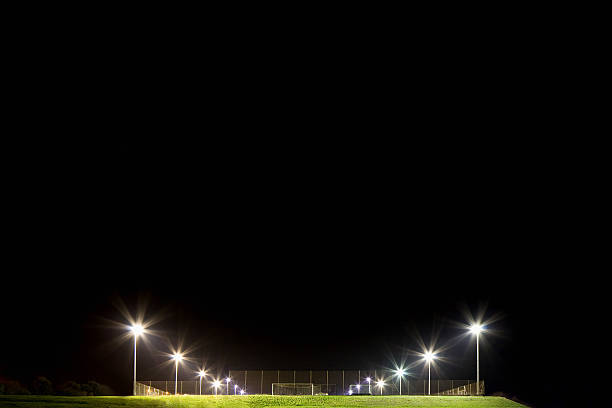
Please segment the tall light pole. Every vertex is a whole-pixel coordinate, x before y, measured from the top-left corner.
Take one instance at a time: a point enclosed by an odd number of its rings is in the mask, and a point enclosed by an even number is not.
[[[399,395],[402,395],[401,387],[402,383],[403,376],[406,374],[405,370],[402,368],[395,370],[395,374],[399,377]]]
[[[135,325],[129,327],[134,336],[134,369],[133,390],[133,394],[135,397],[137,389],[136,376],[136,360],[137,342],[137,338],[144,333],[144,328],[139,324],[133,324]]]
[[[226,395],[229,395],[229,384],[231,380],[231,378],[230,377],[226,377],[225,382],[226,380]]]
[[[175,360],[175,364],[176,368],[175,373],[175,395],[177,395],[178,387],[178,370],[179,362],[182,361],[183,358],[181,354],[179,353],[177,353],[172,356],[173,360]]]
[[[366,381],[368,384],[368,393],[371,394],[371,379],[372,378],[368,377],[367,376]]]
[[[236,392],[237,390],[238,385],[236,383],[234,386],[234,395],[235,395],[238,393]]]
[[[433,353],[429,351],[425,353],[424,358],[427,361],[428,365],[428,395],[430,395],[431,387],[431,363],[434,358],[435,360],[435,354],[433,354]]]
[[[476,335],[476,353],[477,371],[476,380],[477,394],[480,394],[479,379],[479,336],[483,329],[482,325],[478,324],[473,324],[470,328],[471,333]]]
[[[204,370],[200,370],[198,374],[200,378],[200,390],[199,394],[202,395],[202,380],[203,378],[206,374]]]

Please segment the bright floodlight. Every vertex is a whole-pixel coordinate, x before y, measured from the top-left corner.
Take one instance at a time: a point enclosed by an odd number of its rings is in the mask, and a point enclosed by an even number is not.
[[[476,324],[472,324],[469,329],[472,334],[479,334],[483,329],[482,325]]]
[[[368,385],[371,381],[371,378],[369,377],[367,377],[366,380],[367,383],[368,381]]]
[[[177,353],[172,356],[172,358],[173,360],[178,361],[182,361],[183,357],[181,353]]]
[[[378,380],[380,381],[376,381],[376,386],[379,387],[380,393],[380,395],[382,395],[383,389],[385,385],[385,382],[382,380]]]
[[[215,380],[214,382],[213,380],[213,387],[218,388],[220,387],[221,383],[219,380]]]
[[[232,380],[228,377],[225,379],[226,383],[228,383]]]
[[[406,371],[403,369],[399,369],[395,370],[396,377],[397,376],[402,376],[406,375]]]
[[[424,359],[429,362],[435,359],[435,354],[434,354],[431,352],[426,352],[424,356]]]
[[[130,327],[130,329],[135,336],[139,336],[143,334],[144,333],[144,329],[142,325],[138,324],[134,324],[134,325]]]
[[[203,370],[200,370],[198,374],[200,377],[204,377],[206,374],[207,373]]]

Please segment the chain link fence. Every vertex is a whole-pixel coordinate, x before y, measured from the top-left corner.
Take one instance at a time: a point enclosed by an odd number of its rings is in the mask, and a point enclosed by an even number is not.
[[[136,395],[149,396],[159,396],[176,394],[203,395],[239,395],[241,390],[248,394],[273,394],[273,388],[278,389],[279,384],[296,385],[312,384],[311,390],[316,389],[318,395],[346,395],[360,383],[360,393],[369,393],[373,395],[400,395],[400,384],[399,379],[391,370],[229,370],[230,383],[221,378],[221,386],[215,390],[211,378],[205,378],[201,380],[177,381],[141,381],[136,384]],[[432,395],[484,395],[485,390],[484,381],[477,382],[470,380],[431,380],[430,388],[428,380],[416,379],[404,377],[401,383],[401,395],[428,395],[429,390]],[[379,380],[385,381],[383,387],[376,385]],[[370,377],[370,384],[365,380]]]

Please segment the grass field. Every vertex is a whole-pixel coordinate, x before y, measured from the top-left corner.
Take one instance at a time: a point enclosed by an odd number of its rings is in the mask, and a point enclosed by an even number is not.
[[[71,407],[94,408],[137,408],[141,407],[194,408],[253,408],[276,407],[352,407],[356,408],[379,407],[415,407],[474,408],[519,408],[525,406],[501,397],[402,396],[265,396],[252,395],[254,396],[200,396],[136,397],[69,397],[47,396],[0,396],[0,407],[39,408],[58,408]]]

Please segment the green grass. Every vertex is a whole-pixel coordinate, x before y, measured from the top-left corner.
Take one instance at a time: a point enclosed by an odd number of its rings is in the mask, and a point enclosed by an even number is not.
[[[519,408],[525,406],[501,397],[400,396],[285,396],[254,395],[250,396],[199,396],[135,397],[70,397],[48,396],[0,396],[0,407],[37,408],[58,408],[71,407],[94,408],[131,408],[146,407],[155,408],[159,407],[174,408],[253,408],[276,407],[353,407],[357,408],[378,407],[416,407],[475,408]]]

